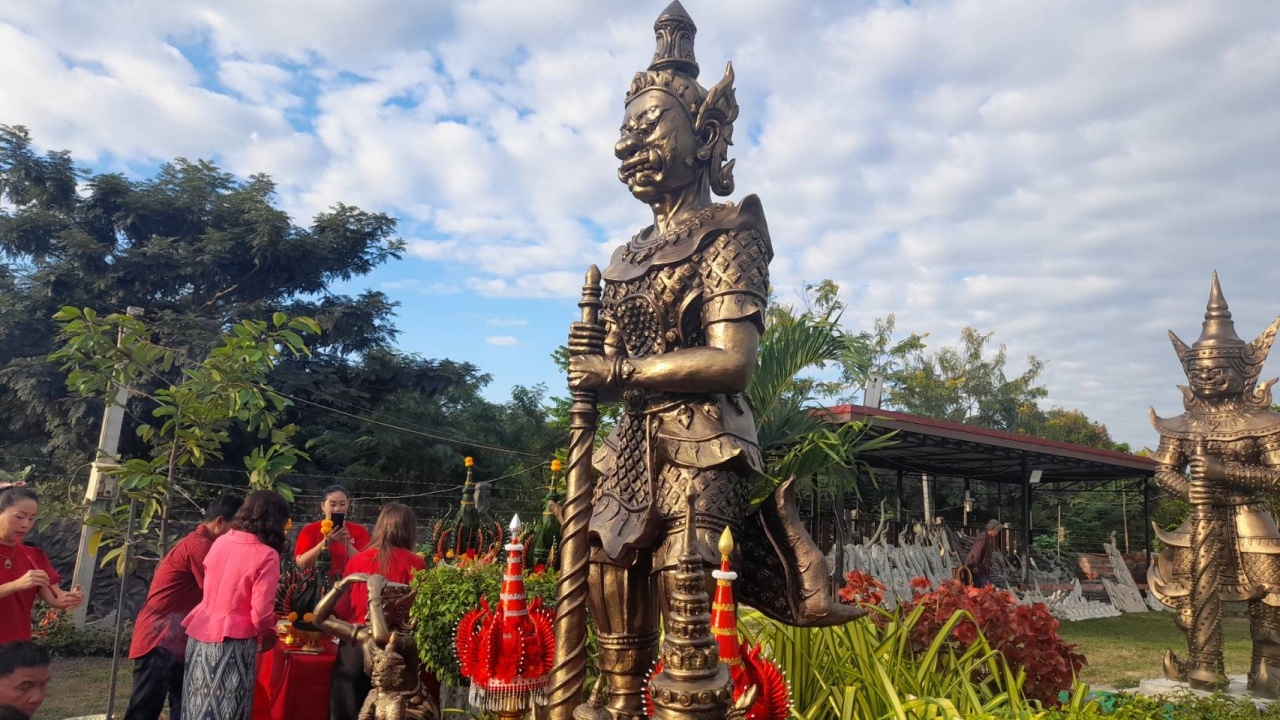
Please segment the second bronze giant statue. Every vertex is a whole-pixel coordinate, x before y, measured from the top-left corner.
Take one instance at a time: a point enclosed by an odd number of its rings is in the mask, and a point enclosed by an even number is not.
[[[1280,415],[1271,410],[1273,380],[1258,383],[1259,374],[1280,325],[1279,318],[1251,343],[1245,343],[1237,334],[1215,272],[1200,337],[1191,346],[1169,333],[1190,384],[1182,388],[1186,413],[1172,418],[1151,417],[1161,437],[1158,449],[1150,454],[1157,463],[1156,481],[1163,489],[1190,502],[1192,516],[1175,532],[1155,531],[1167,547],[1153,561],[1150,574],[1151,593],[1177,611],[1177,624],[1187,634],[1188,656],[1181,661],[1169,650],[1163,668],[1168,679],[1184,680],[1197,689],[1224,688],[1228,682],[1224,672],[1222,619],[1225,602],[1248,602],[1253,649],[1247,687],[1256,694],[1272,698],[1280,695],[1280,531],[1264,503],[1263,494],[1280,492]]]
[[[702,88],[693,49],[696,27],[679,2],[673,2],[656,21],[657,50],[647,70],[635,75],[626,94],[621,136],[615,147],[621,182],[652,210],[654,222],[616,250],[604,272],[599,322],[576,322],[571,329],[569,379],[573,390],[598,392],[601,401],[623,403],[618,426],[593,458],[598,477],[581,518],[586,598],[600,645],[599,671],[608,689],[607,709],[615,720],[645,717],[645,681],[657,657],[660,621],[671,616],[689,496],[696,497],[691,535],[710,589],[718,563],[717,540],[727,525],[744,541],[733,562],[742,571],[741,600],[770,616],[792,625],[831,625],[854,619],[860,612],[828,601],[826,562],[799,522],[786,484],[756,513],[749,513],[749,489],[764,466],[746,391],[765,326],[772,247],[760,200],[752,194],[737,204],[712,202],[710,194],[727,195],[734,191],[733,162],[726,159],[737,114],[732,65],[711,89]],[[574,496],[574,454],[571,448],[563,573],[576,573],[577,507],[585,507],[587,498]],[[567,642],[562,623],[557,620],[558,644]],[[561,588],[573,587],[574,577],[563,577]]]

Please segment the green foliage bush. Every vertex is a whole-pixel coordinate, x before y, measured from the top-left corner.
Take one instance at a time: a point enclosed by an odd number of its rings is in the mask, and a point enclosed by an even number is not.
[[[1043,711],[1030,716],[1035,720],[1091,720],[1097,718],[1106,718],[1110,720],[1280,720],[1280,704],[1263,709],[1256,708],[1251,701],[1218,694],[1202,697],[1185,694],[1169,697],[1153,698],[1124,694],[1103,693],[1089,694],[1084,686],[1078,686],[1071,703],[1058,709]]]
[[[38,616],[33,633],[33,639],[52,654],[61,657],[112,657],[114,642],[114,626],[78,628],[73,624],[69,613],[61,613],[44,609],[37,609]],[[131,640],[133,623],[127,621],[123,627],[121,643],[121,656],[126,657]]]
[[[479,597],[484,597],[496,608],[505,565],[501,562],[471,561],[454,565],[442,564],[417,574],[412,584],[417,592],[410,614],[415,623],[414,633],[423,666],[445,685],[462,686],[465,682],[460,673],[454,649],[454,639],[458,623],[466,612],[479,605]],[[555,605],[557,575],[552,569],[542,573],[527,575],[524,580],[529,601],[540,598],[549,606]]]

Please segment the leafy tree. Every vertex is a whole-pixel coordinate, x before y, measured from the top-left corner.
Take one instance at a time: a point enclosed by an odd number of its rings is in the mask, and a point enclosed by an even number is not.
[[[210,162],[179,159],[163,165],[154,177],[134,181],[119,174],[93,174],[77,166],[68,151],[37,153],[25,128],[0,125],[0,411],[5,451],[10,455],[52,457],[68,468],[91,456],[101,406],[68,396],[56,369],[44,360],[56,347],[57,328],[50,318],[64,305],[120,311],[131,305],[146,309],[146,323],[156,342],[175,351],[174,374],[187,358],[205,358],[233,324],[278,313],[315,318],[324,332],[311,350],[339,365],[386,346],[395,337],[390,318],[395,305],[377,291],[350,297],[329,293],[330,284],[363,275],[404,250],[391,217],[340,204],[316,216],[308,228],[297,225],[275,205],[275,184],[264,174],[240,181]]]
[[[318,334],[319,329],[313,320],[276,313],[270,322],[244,321],[232,325],[216,347],[199,363],[189,363],[174,382],[167,382],[166,373],[175,365],[176,350],[157,344],[144,322],[124,314],[99,315],[92,310],[67,306],[54,316],[62,326],[65,344],[50,356],[67,374],[67,386],[82,395],[114,399],[122,387],[145,401],[152,420],[139,423],[136,433],[151,448],[147,456],[128,458],[111,473],[117,476],[123,504],[86,519],[99,530],[96,537],[120,545],[103,556],[103,562],[116,558],[122,573],[125,561],[125,522],[135,501],[141,514],[139,534],[147,537],[154,516],[162,514],[159,542],[163,553],[169,498],[176,489],[179,469],[202,466],[210,459],[221,459],[232,426],[239,425],[259,442],[243,460],[251,489],[276,489],[291,499],[291,487],[277,481],[306,456],[292,441],[298,426],[279,422],[279,415],[290,402],[264,383],[268,373],[283,357],[304,355],[309,351],[300,333]]]
[[[922,352],[926,346],[924,341],[929,333],[921,334],[912,333],[904,338],[895,340],[896,321],[895,315],[891,313],[885,319],[875,318],[872,331],[863,331],[858,334],[858,340],[865,349],[867,364],[865,377],[852,377],[846,375],[843,379],[847,386],[847,392],[841,401],[864,403],[867,380],[870,376],[878,376],[886,379],[894,376],[912,355]]]
[[[945,347],[933,354],[917,352],[889,375],[888,406],[913,414],[1015,433],[1019,428],[1019,421],[1048,391],[1037,383],[1045,364],[1034,356],[1027,356],[1028,369],[1011,380],[1005,375],[1006,347],[1001,344],[992,355],[987,352],[994,333],[983,334],[970,326],[962,330],[960,347]]]

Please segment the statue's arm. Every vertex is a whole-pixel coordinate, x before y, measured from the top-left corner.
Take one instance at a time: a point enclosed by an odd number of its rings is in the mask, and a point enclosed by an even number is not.
[[[385,581],[381,576],[373,575],[368,583],[368,604],[366,620],[374,641],[380,645],[385,645],[391,637],[391,630],[388,624],[384,613],[382,592],[385,586]]]
[[[361,626],[347,622],[333,616],[334,609],[347,588],[354,582],[364,580],[365,576],[357,573],[343,578],[328,591],[317,604],[313,612],[313,624],[329,635],[335,636],[348,641],[355,641],[359,633]]]
[[[683,393],[735,393],[744,391],[754,370],[761,335],[755,324],[745,320],[716,322],[706,328],[707,346],[626,361],[633,367],[627,386],[659,391]]]
[[[1229,462],[1223,462],[1223,469],[1227,483],[1246,492],[1271,493],[1280,492],[1280,432],[1260,439],[1260,464]]]
[[[690,393],[738,393],[745,390],[755,369],[768,297],[768,259],[770,255],[767,238],[755,229],[723,232],[695,255],[702,280],[701,324],[706,336],[706,346],[629,360],[634,372],[624,385],[659,391]]]
[[[1150,455],[1157,465],[1155,476],[1156,484],[1168,493],[1185,500],[1189,497],[1189,484],[1182,470],[1185,465],[1186,460],[1177,440],[1173,438],[1162,436],[1158,448]]]

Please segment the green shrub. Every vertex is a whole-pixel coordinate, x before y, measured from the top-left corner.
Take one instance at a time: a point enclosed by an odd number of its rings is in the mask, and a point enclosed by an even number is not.
[[[1044,711],[1034,716],[1035,720],[1089,720],[1105,718],[1109,720],[1232,720],[1280,720],[1280,704],[1260,710],[1249,700],[1219,694],[1203,697],[1187,693],[1168,697],[1152,698],[1120,693],[1105,693],[1089,694],[1084,686],[1078,686],[1070,703],[1058,709]]]
[[[951,630],[962,621],[971,619],[966,612],[957,612],[930,646],[920,651],[912,647],[912,630],[921,620],[925,609],[918,607],[902,617],[872,607],[873,616],[840,627],[824,628],[789,628],[753,612],[743,612],[741,625],[752,642],[763,643],[769,656],[788,677],[792,689],[793,717],[807,720],[857,718],[863,720],[906,718],[1034,717],[1034,708],[1022,695],[1022,675],[1010,673],[984,638],[979,637],[960,654],[946,640]]]
[[[62,657],[112,657],[115,639],[114,627],[76,628],[72,622],[70,614],[46,609],[38,609],[38,619],[33,630],[33,640],[54,655]],[[121,642],[121,656],[126,658],[131,639],[133,622],[126,622],[123,627]]]
[[[484,596],[492,606],[497,607],[505,564],[501,562],[472,562],[455,565],[439,565],[417,574],[413,582],[416,594],[410,616],[415,622],[414,634],[423,666],[445,685],[462,686],[466,682],[461,676],[455,653],[454,639],[459,621],[466,612],[479,605],[480,596]],[[524,577],[528,599],[541,598],[549,607],[555,604],[557,575],[553,570]]]

